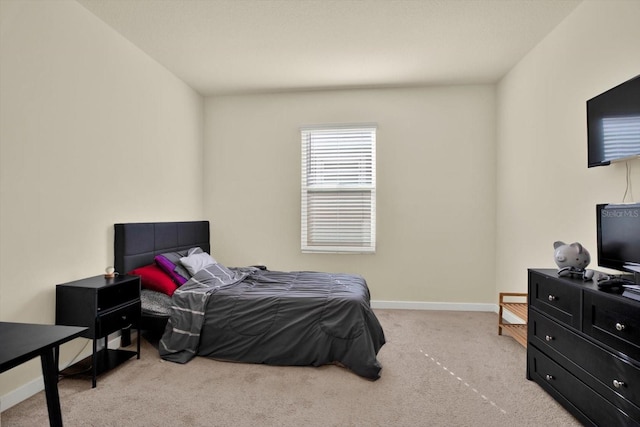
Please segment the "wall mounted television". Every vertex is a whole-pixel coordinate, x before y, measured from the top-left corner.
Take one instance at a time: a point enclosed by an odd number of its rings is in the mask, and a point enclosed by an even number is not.
[[[597,248],[598,266],[634,274],[636,283],[640,283],[640,203],[634,204],[600,204],[596,206],[597,220]]]
[[[640,157],[640,75],[639,75],[587,101],[588,158],[588,167],[605,166],[613,162],[626,160]]]

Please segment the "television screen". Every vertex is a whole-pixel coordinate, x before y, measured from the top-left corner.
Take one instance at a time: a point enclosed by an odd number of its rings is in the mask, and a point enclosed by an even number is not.
[[[597,242],[598,266],[636,273],[640,273],[640,203],[635,204],[621,204],[617,205],[611,204],[603,204],[597,205]]]
[[[640,75],[587,101],[588,155],[588,167],[608,165],[612,162],[636,157],[640,157]]]

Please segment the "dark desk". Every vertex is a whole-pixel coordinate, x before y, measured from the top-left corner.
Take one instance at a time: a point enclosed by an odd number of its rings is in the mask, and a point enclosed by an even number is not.
[[[63,425],[57,384],[58,378],[58,367],[54,355],[55,349],[61,344],[71,340],[82,334],[88,328],[82,327],[32,324],[0,322],[0,373],[9,370],[40,355],[41,360],[50,425],[57,427]]]

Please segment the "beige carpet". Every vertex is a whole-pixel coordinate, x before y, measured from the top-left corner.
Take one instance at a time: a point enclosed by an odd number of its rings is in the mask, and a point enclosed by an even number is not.
[[[450,426],[574,426],[581,425],[538,386],[525,378],[526,351],[509,336],[497,336],[497,315],[493,313],[428,311],[375,310],[385,330],[387,342],[378,355],[383,367],[380,380],[374,382],[363,379],[340,367],[280,367],[222,362],[199,357],[184,365],[161,361],[154,346],[143,340],[142,359],[133,359],[116,369],[99,377],[97,388],[91,390],[91,380],[64,378],[59,384],[64,424],[68,427],[107,426]],[[1,414],[2,427],[23,427],[44,426],[48,424],[44,394],[40,393]]]

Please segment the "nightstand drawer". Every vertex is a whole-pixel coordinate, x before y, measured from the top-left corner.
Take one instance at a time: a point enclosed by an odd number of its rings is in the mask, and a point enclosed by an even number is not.
[[[532,310],[530,314],[529,322],[532,333],[529,338],[534,345],[550,356],[565,368],[580,378],[591,387],[613,402],[619,401],[618,406],[624,407],[626,411],[640,418],[640,367],[635,366],[598,346],[559,324]],[[622,401],[621,397],[628,402]]]
[[[129,302],[140,299],[140,284],[136,281],[129,281],[108,286],[98,289],[97,294],[98,301],[97,302],[97,312],[105,311]]]
[[[96,336],[101,337],[133,324],[137,324],[139,322],[141,314],[141,304],[140,299],[131,303],[121,307],[101,314],[96,317]]]
[[[597,425],[602,426],[620,426],[635,425],[623,412],[587,386],[569,372],[532,346],[528,346],[528,364],[530,377],[557,398],[566,399],[575,409],[579,409],[582,414]],[[581,418],[582,423],[586,421]]]
[[[603,292],[585,291],[584,296],[584,319],[583,332],[609,346],[614,350],[619,351],[636,360],[640,360],[640,304],[632,300],[626,300],[621,297],[615,298]]]
[[[546,314],[562,323],[576,328],[580,327],[581,312],[580,308],[581,300],[581,289],[576,287],[559,284],[557,280],[551,279],[533,271],[529,271],[529,288],[530,304]]]

